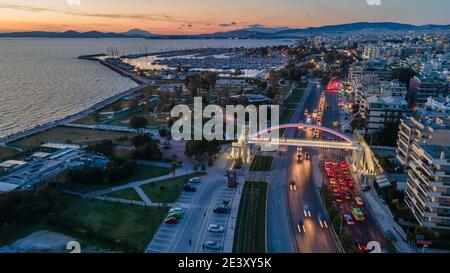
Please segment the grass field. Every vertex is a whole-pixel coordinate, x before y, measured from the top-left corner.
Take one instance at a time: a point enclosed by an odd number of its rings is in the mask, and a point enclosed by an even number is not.
[[[129,200],[142,201],[142,200],[139,195],[133,188],[128,188],[130,189],[126,189],[119,191],[113,192],[109,194],[105,195],[105,196],[114,198],[125,199]]]
[[[237,219],[237,223],[234,240],[233,249],[234,253],[266,253],[266,209],[267,187],[267,183],[255,182],[246,182],[243,189],[242,196]]]
[[[55,227],[61,230],[66,234],[79,238],[90,245],[96,245],[107,248],[120,249],[130,252],[142,252],[151,239],[167,213],[167,208],[159,207],[147,207],[133,206],[95,200],[85,200],[70,196],[58,196],[59,207],[59,211],[49,222],[50,227],[55,223]]]
[[[170,173],[170,169],[166,168],[149,166],[137,165],[134,174],[130,177],[124,180],[106,184],[69,184],[65,187],[70,190],[82,192],[90,192],[116,186],[127,184],[132,182],[144,180],[166,175]]]
[[[197,177],[204,175],[205,173],[201,172],[197,172],[197,173],[181,176],[160,181],[153,183],[148,184],[141,186],[142,189],[146,194],[152,202],[159,203],[174,203],[182,191],[185,184],[190,178]]]
[[[250,167],[250,171],[255,171],[253,172],[260,171],[270,171],[272,167],[273,159],[275,158],[268,156],[257,156],[259,155],[255,156]]]
[[[97,130],[82,129],[76,128],[59,127],[19,140],[11,144],[20,147],[24,149],[30,149],[38,147],[43,143],[52,141],[56,142],[60,142],[82,144],[88,144],[94,142],[105,140],[115,140],[119,138],[126,137],[130,137],[134,135],[130,133],[118,132],[113,132]]]
[[[0,145],[0,161],[5,160],[16,157],[17,156],[21,154],[21,152],[15,150],[10,148],[2,147]]]

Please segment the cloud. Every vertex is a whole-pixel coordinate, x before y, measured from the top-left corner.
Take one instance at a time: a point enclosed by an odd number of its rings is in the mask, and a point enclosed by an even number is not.
[[[236,22],[232,22],[230,23],[225,23],[219,24],[219,26],[224,27],[232,27],[237,25],[237,23]]]
[[[174,18],[170,16],[163,14],[135,14],[113,13],[98,13],[86,12],[77,10],[69,9],[65,10],[61,10],[31,6],[12,4],[8,4],[0,3],[0,9],[11,9],[20,11],[39,12],[52,12],[56,13],[76,16],[91,17],[101,18],[116,19],[132,19],[136,20],[159,21],[187,23],[189,23],[188,21],[180,19]]]

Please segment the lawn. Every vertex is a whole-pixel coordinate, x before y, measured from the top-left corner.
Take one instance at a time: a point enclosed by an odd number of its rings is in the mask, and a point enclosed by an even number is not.
[[[114,140],[125,137],[130,137],[134,135],[130,133],[120,132],[115,132],[96,130],[74,128],[64,127],[58,127],[17,141],[12,144],[25,149],[30,149],[38,147],[42,144],[46,142],[60,142],[80,144],[87,144],[104,140]]]
[[[22,153],[18,151],[10,148],[2,147],[0,145],[0,160],[5,160],[13,158],[21,154]]]
[[[177,177],[159,181],[154,183],[146,184],[140,187],[146,194],[152,202],[159,203],[171,203],[175,202],[182,191],[185,184],[190,178],[197,177],[201,176],[206,174],[203,172],[198,172],[191,174]]]
[[[253,172],[262,171],[271,171],[272,167],[273,159],[275,158],[268,156],[257,156],[259,155],[255,156],[250,167],[250,171],[255,171]]]
[[[233,247],[233,253],[266,253],[266,207],[267,183],[259,182],[246,182],[242,194],[238,215]]]
[[[130,183],[132,182],[144,180],[166,175],[170,173],[170,169],[161,167],[145,166],[141,165],[137,165],[135,169],[134,174],[130,177],[124,180],[106,184],[78,184],[72,183],[67,185],[66,188],[70,190],[81,192],[89,192],[101,190],[107,188],[118,186]]]
[[[121,204],[96,200],[87,200],[69,196],[60,196],[58,199],[58,212],[48,219],[48,226],[56,228],[64,233],[81,239],[89,245],[96,245],[107,248],[114,249],[118,249],[129,252],[143,252],[167,213],[167,208],[161,207],[144,207]]]
[[[110,193],[104,196],[115,198],[124,199],[130,200],[141,201],[143,201],[142,200],[137,192],[132,188],[128,188],[123,190]]]
[[[33,233],[34,232],[41,230],[45,227],[44,222],[45,221],[42,221],[38,223],[28,224],[17,224],[5,226],[0,226],[0,247],[3,246],[11,244],[20,239]]]

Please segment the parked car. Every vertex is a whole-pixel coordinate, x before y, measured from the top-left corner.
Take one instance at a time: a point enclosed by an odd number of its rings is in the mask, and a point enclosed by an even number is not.
[[[196,188],[192,186],[188,185],[185,185],[183,188],[184,191],[189,192],[196,192]]]
[[[224,232],[224,227],[216,224],[210,224],[208,227],[208,231],[211,232],[216,233],[220,233]]]
[[[213,211],[214,213],[221,214],[228,214],[230,209],[227,207],[222,206],[220,207],[215,207]]]
[[[195,184],[201,183],[201,178],[197,177],[196,178],[192,178],[188,181],[190,182],[188,183]]]
[[[220,250],[221,248],[221,247],[220,243],[219,243],[215,241],[207,241],[204,243],[204,247],[207,249],[216,250]]]
[[[177,211],[173,211],[175,212],[170,212],[168,216],[169,217],[174,217],[178,219],[181,219],[183,216],[183,212]]]
[[[175,217],[167,217],[164,222],[164,223],[169,224],[176,224],[177,222],[177,218]]]

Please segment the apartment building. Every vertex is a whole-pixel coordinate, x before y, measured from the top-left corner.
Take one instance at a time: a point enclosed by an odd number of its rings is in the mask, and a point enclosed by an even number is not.
[[[372,96],[366,99],[364,103],[364,112],[362,116],[364,120],[365,124],[365,128],[368,133],[373,133],[383,128],[386,123],[400,123],[401,120],[405,118],[408,111],[408,107],[407,103],[404,99],[396,97],[385,97],[377,95],[376,96]]]
[[[397,159],[403,166],[408,170],[411,150],[414,143],[419,143],[435,145],[445,145],[450,142],[450,108],[447,104],[447,98],[443,101],[429,98],[424,108],[418,109],[415,115],[402,120],[400,124],[397,143]]]
[[[450,147],[448,146],[414,143],[412,146],[411,159],[409,163],[408,179],[405,200],[407,205],[421,226],[438,230],[450,230]]]
[[[419,108],[423,108],[429,97],[433,98],[437,98],[447,96],[447,88],[441,82],[436,80],[432,78],[422,77],[415,77],[410,80],[409,94],[408,94],[410,105],[411,106]]]

